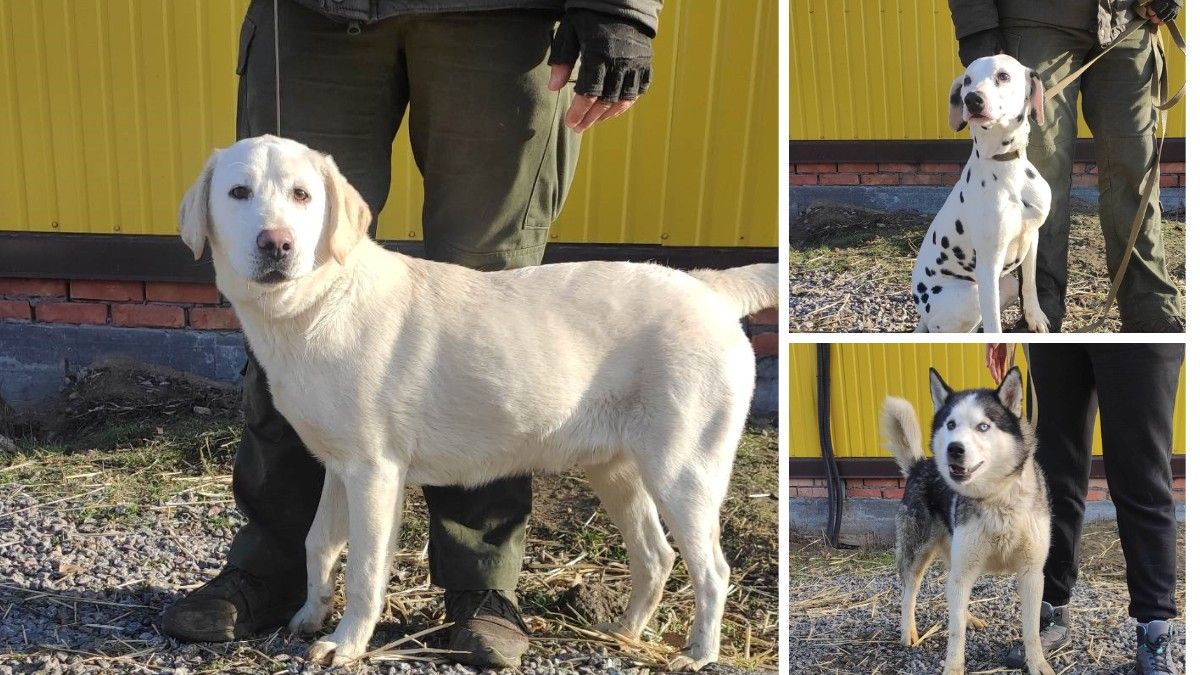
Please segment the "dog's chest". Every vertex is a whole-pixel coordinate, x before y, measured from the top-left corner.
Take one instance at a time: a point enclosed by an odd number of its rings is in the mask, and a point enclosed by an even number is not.
[[[1036,509],[1020,509],[1009,507],[993,507],[976,505],[968,522],[964,524],[964,535],[974,541],[974,546],[979,552],[984,572],[1007,573],[1024,569],[1038,557],[1036,553],[1045,534],[1044,519]]]

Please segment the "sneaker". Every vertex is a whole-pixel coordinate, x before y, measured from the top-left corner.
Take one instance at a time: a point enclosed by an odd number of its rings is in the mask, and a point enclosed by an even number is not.
[[[515,593],[511,591],[484,590],[480,591],[445,591],[445,602],[448,619],[454,623],[449,638],[450,658],[458,663],[486,668],[501,668],[518,667],[529,646],[529,630],[519,613]]]
[[[1136,673],[1140,675],[1176,675],[1176,670],[1170,648],[1174,635],[1174,630],[1168,621],[1156,620],[1144,624],[1138,623],[1137,630]]]
[[[185,642],[223,642],[245,638],[286,624],[304,602],[304,580],[285,582],[279,579],[268,580],[228,565],[217,577],[190,593],[166,610],[161,621],[163,633]]]
[[[1066,645],[1070,640],[1070,610],[1068,606],[1055,607],[1043,600],[1040,611],[1040,630],[1039,635],[1044,655],[1048,658],[1050,654]],[[1024,669],[1026,663],[1023,644],[1018,643],[1011,646],[1006,652],[1003,659],[1004,663],[1011,668]]]

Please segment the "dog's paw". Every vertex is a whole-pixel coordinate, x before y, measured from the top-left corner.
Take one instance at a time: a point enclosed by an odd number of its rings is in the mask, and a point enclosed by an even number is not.
[[[1050,333],[1050,323],[1048,318],[1040,308],[1035,307],[1027,310],[1025,314],[1026,324],[1031,332],[1040,333]]]
[[[697,671],[709,664],[713,663],[717,660],[716,655],[703,654],[699,648],[693,647],[685,647],[684,650],[670,660],[668,664],[668,670],[673,671]]]
[[[987,627],[987,623],[983,620],[976,617],[972,614],[968,613],[966,619],[966,624],[969,629],[982,629]]]
[[[324,625],[329,613],[329,606],[307,602],[293,616],[288,625],[289,633],[300,635],[314,634]]]
[[[910,647],[916,645],[920,639],[920,634],[915,624],[903,629],[902,628],[901,643],[903,646]]]
[[[943,671],[943,675],[965,675],[965,664],[959,664],[955,666],[948,664],[946,664]]]
[[[338,667],[347,665],[361,658],[365,652],[364,647],[345,644],[335,639],[333,635],[329,635],[313,644],[308,651],[307,659],[317,665]]]
[[[1037,662],[1028,662],[1026,664],[1028,671],[1031,675],[1057,675],[1055,670],[1044,658]]]
[[[630,640],[637,640],[640,636],[633,635],[630,630],[621,624],[616,622],[599,622],[591,626],[592,630],[599,632],[621,637]]]

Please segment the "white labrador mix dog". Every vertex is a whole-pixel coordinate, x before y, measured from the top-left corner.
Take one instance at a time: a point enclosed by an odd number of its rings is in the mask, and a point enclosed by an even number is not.
[[[1027,325],[1033,332],[1049,332],[1049,321],[1041,309],[1036,290],[1036,255],[1039,229],[1048,214],[1051,200],[1050,186],[1027,159],[1026,150],[1031,122],[1042,124],[1044,89],[1038,74],[1007,54],[976,59],[953,83],[949,95],[949,126],[957,132],[970,125],[974,147],[958,182],[933,221],[919,251],[912,277],[912,298],[920,315],[916,332],[974,332],[982,324],[985,333],[1001,333],[1000,310],[1017,297],[1018,288],[1012,273],[1020,268],[1020,293]]]
[[[372,214],[330,158],[290,140],[262,135],[215,152],[180,206],[180,235],[198,258],[209,242],[219,290],[230,300],[268,377],[275,405],[327,470],[320,504],[307,539],[308,600],[289,625],[294,632],[317,632],[329,616],[337,560],[348,540],[345,613],[334,631],[311,646],[310,659],[340,665],[361,657],[381,613],[405,484],[477,486],[505,476],[581,467],[626,541],[633,591],[620,622],[605,629],[639,637],[658,604],[675,557],[659,521],[660,513],[682,552],[695,590],[697,611],[687,644],[669,667],[697,669],[716,660],[729,570],[719,544],[719,513],[754,387],[755,359],[739,318],[777,303],[776,264],[687,273],[649,264],[589,262],[485,273],[388,252],[365,236]]]

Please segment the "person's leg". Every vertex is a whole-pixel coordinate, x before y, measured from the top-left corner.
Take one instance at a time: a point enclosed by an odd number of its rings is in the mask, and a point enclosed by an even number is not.
[[[206,585],[171,608],[163,618],[164,631],[182,639],[207,640],[235,639],[286,622],[303,601],[305,582],[305,539],[319,500],[324,472],[285,419],[274,409],[265,373],[248,348],[243,405],[246,423],[233,468],[233,494],[247,522],[234,537],[220,582]],[[405,105],[406,87],[399,64],[398,33],[395,20],[365,27],[359,35],[349,35],[345,26],[290,2],[279,2],[282,134],[331,155],[377,214],[383,206],[388,190],[391,145]],[[238,63],[239,85],[236,135],[238,139],[276,133],[276,93],[272,2],[253,0],[244,19]]]
[[[1096,156],[1099,173],[1100,221],[1105,240],[1107,266],[1110,279],[1115,275],[1128,244],[1131,225],[1140,201],[1142,183],[1154,160],[1155,128],[1158,116],[1151,99],[1152,82],[1160,64],[1160,57],[1153,48],[1150,29],[1142,29],[1121,43],[1100,60],[1081,78],[1084,116],[1095,137]],[[1183,313],[1179,291],[1167,272],[1161,229],[1161,208],[1159,202],[1159,184],[1151,184],[1149,206],[1129,266],[1117,295],[1124,332],[1178,332],[1182,326]]]
[[[1175,403],[1185,345],[1179,344],[1095,344],[1087,346],[1093,362],[1099,404],[1106,476],[1117,517],[1118,530],[1126,562],[1126,574],[1130,597],[1129,614],[1140,622],[1170,619],[1177,615],[1175,599],[1176,573],[1176,524],[1172,488],[1171,460]]]

